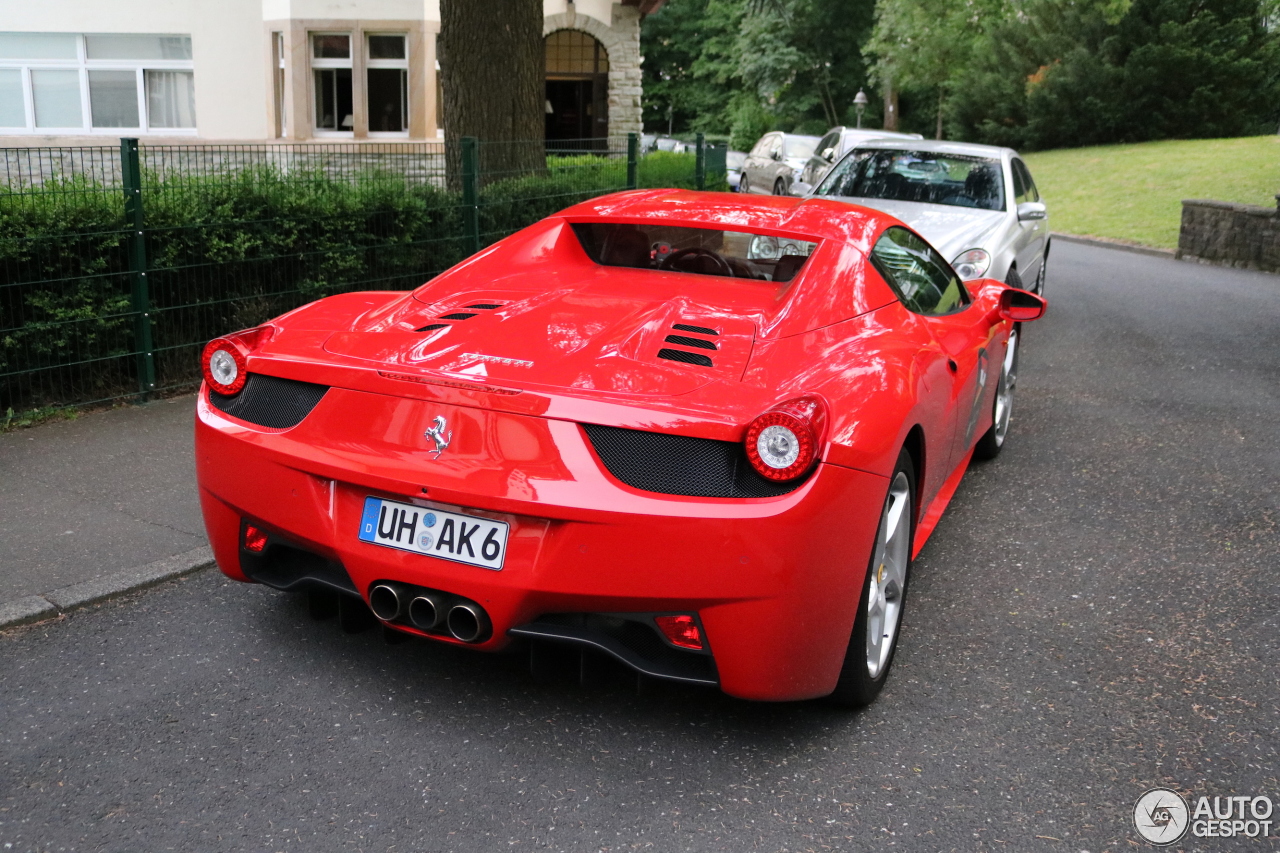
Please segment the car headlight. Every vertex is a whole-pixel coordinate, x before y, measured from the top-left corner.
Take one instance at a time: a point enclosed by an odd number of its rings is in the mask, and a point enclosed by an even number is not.
[[[961,278],[967,281],[982,277],[990,267],[991,258],[988,252],[979,248],[975,248],[961,252],[950,264]]]

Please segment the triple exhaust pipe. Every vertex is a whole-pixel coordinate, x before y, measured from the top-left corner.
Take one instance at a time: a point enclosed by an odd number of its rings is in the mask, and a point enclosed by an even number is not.
[[[484,609],[476,603],[438,592],[386,582],[379,582],[370,591],[369,604],[375,616],[384,623],[406,623],[426,633],[446,634],[464,643],[480,643],[489,637],[492,631],[492,625]]]

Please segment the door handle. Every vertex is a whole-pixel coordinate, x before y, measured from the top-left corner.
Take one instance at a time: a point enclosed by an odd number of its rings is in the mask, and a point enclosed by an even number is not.
[[[956,361],[952,359],[948,358],[947,363],[949,368],[952,373],[956,373],[958,370],[958,365]]]

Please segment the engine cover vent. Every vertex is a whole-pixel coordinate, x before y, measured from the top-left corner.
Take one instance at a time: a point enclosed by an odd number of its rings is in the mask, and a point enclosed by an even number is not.
[[[659,350],[658,357],[662,359],[707,367],[711,367],[715,364],[710,357],[701,354],[670,348],[664,348]]]
[[[714,336],[718,336],[718,332],[709,328],[681,323],[677,323],[672,326],[674,330]]]
[[[665,338],[665,342],[701,349],[717,350],[718,348],[715,343],[698,338],[676,335],[670,335]]]

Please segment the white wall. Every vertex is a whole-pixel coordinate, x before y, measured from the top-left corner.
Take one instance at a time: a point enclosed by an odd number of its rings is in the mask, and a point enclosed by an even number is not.
[[[268,136],[267,87],[269,80],[269,49],[261,15],[261,0],[218,0],[214,2],[190,0],[193,9],[192,46],[195,75],[197,128],[199,137],[206,139],[263,139]]]
[[[4,1],[0,31],[19,32],[122,33],[188,34],[192,36],[197,132],[201,139],[259,139],[267,137],[267,120],[263,106],[266,96],[267,71],[264,65],[264,38],[260,0],[147,0],[143,2],[105,2],[101,0],[44,0],[33,2]]]
[[[261,20],[304,19],[401,20],[423,20],[427,5],[438,8],[438,0],[434,3],[421,0],[261,0]],[[438,11],[435,17],[427,20],[439,20]]]

